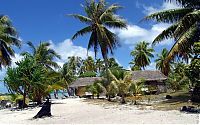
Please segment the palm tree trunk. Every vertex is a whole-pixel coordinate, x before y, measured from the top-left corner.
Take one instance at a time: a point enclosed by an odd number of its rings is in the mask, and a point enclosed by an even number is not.
[[[22,108],[25,108],[26,106],[25,99],[26,101],[26,86],[24,87],[23,100],[23,104]]]
[[[108,97],[108,101],[111,101],[111,98],[109,94]]]
[[[125,104],[126,103],[125,98],[125,94],[122,94],[121,103],[121,104]]]
[[[137,105],[137,101],[136,103],[137,97],[135,93],[134,97],[135,95],[135,100],[134,105]]]

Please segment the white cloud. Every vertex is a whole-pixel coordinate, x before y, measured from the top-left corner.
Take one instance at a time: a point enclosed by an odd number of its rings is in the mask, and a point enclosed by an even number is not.
[[[16,66],[15,62],[20,61],[23,57],[19,54],[15,54],[15,57],[11,57],[12,60],[11,67],[16,67]],[[7,71],[7,68],[3,67],[2,66],[2,70],[0,72],[0,79],[1,81],[4,77]]]
[[[156,24],[154,25],[149,29],[147,29],[140,27],[136,25],[130,24],[128,25],[127,29],[112,29],[113,32],[117,34],[120,40],[121,44],[125,44],[130,45],[131,48],[136,44],[139,42],[144,40],[150,43],[152,43],[152,42],[156,37],[159,34],[168,27],[170,26],[169,24],[161,23],[160,24]],[[164,40],[166,41],[162,41],[160,45],[170,45],[172,42],[172,40]]]
[[[157,8],[156,8],[152,6],[147,6],[143,5],[144,10],[143,13],[147,15],[149,15],[156,12],[163,10],[174,9],[179,8],[181,7],[177,5],[175,1],[170,2],[164,1],[166,2],[163,2],[161,6]]]
[[[15,62],[19,61],[24,57],[19,54],[15,54],[15,57],[12,57],[12,60],[11,67],[16,67],[16,63]]]
[[[57,62],[61,67],[66,61],[67,63],[68,57],[73,56],[78,56],[84,59],[88,58],[87,57],[87,49],[80,46],[78,46],[74,45],[70,39],[68,39],[64,40],[64,41],[57,44],[54,43],[54,42],[50,40],[51,45],[50,48],[54,49],[60,56],[61,54],[61,60],[58,60]],[[94,57],[94,52],[90,51],[88,51],[88,56],[90,56]]]
[[[156,63],[155,62],[151,62],[150,65],[145,68],[147,70],[156,70]]]

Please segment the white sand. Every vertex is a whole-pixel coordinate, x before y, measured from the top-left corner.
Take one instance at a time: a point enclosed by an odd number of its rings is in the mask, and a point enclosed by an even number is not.
[[[134,108],[126,108],[126,106],[120,105],[118,107],[114,106],[110,106],[104,107],[100,105],[95,105],[84,102],[83,103],[81,99],[67,99],[63,100],[58,100],[55,102],[61,102],[57,104],[53,104],[51,109],[52,111],[52,115],[54,115],[50,118],[45,118],[33,120],[32,118],[40,109],[41,108],[27,109],[29,110],[18,111],[0,110],[0,123],[3,124],[7,123],[8,124],[16,124],[20,123],[25,124],[80,124],[91,124],[89,123],[96,124],[105,124],[103,123],[112,124],[123,124],[121,123],[127,124],[131,123],[132,124],[147,124],[145,123],[152,124],[164,124],[162,123],[169,124],[198,124],[199,122],[199,115],[197,114],[190,114],[182,113],[178,111],[166,111],[144,110],[139,110],[135,108],[132,106]]]

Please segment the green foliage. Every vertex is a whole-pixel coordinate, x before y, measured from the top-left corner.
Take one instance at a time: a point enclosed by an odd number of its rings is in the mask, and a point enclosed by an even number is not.
[[[95,63],[92,57],[90,56],[85,60],[83,61],[84,71],[84,72],[88,71],[95,72],[96,70]]]
[[[173,71],[171,71],[168,77],[167,84],[169,87],[170,88],[175,91],[179,90],[188,89],[189,87],[190,85],[191,87],[191,83],[189,79],[186,74],[187,65],[183,63],[176,63],[175,62]]]
[[[164,48],[161,53],[161,54],[156,55],[159,57],[155,60],[156,62],[156,69],[159,69],[164,75],[168,76],[168,74],[171,70],[171,62],[166,64],[165,62],[165,58],[166,59],[168,54],[168,50],[165,48]]]
[[[73,76],[77,76],[78,74],[78,72],[80,69],[83,61],[82,58],[77,56],[78,57],[73,56],[72,57],[68,57],[68,61],[65,65],[65,66],[68,70],[68,71],[72,73]],[[82,72],[81,70],[80,72]]]
[[[119,66],[114,66],[116,67],[109,67],[108,69],[118,78],[122,78],[123,76],[123,72],[126,70],[124,69],[123,68]],[[101,72],[100,76],[103,77],[107,78],[107,70],[105,70]]]
[[[144,82],[146,81],[143,80],[138,81],[132,82],[129,88],[129,90],[131,93],[132,94],[135,96],[135,103],[133,104],[136,104],[137,99],[137,95],[142,93],[142,89],[144,86]]]
[[[15,63],[18,65],[14,68],[8,68],[6,76],[4,79],[4,82],[9,91],[9,92],[23,95],[24,100],[27,96],[34,101],[36,101],[41,104],[41,99],[49,94],[52,90],[57,89],[62,89],[67,86],[67,82],[64,81],[60,73],[56,73],[52,68],[52,67],[56,68],[58,67],[57,63],[53,61],[54,57],[55,57],[59,58],[59,54],[58,56],[54,51],[54,50],[49,49],[49,43],[40,43],[40,44],[36,49],[31,42],[28,42],[29,46],[31,46],[33,50],[33,54],[27,53],[29,52],[22,53],[23,57],[23,59]]]
[[[136,66],[135,60],[133,60],[128,64],[131,64],[131,71],[136,71],[141,70],[141,67],[137,65]]]
[[[105,62],[106,60],[107,62],[107,56],[109,53],[113,54],[113,50],[119,45],[116,34],[115,34],[108,29],[109,28],[118,28],[123,29],[121,28],[126,28],[126,24],[124,20],[120,17],[116,15],[115,14],[119,8],[122,8],[116,4],[109,6],[107,4],[104,0],[100,0],[99,2],[93,0],[89,1],[86,1],[86,4],[83,6],[86,16],[78,14],[73,14],[69,15],[77,19],[81,22],[87,25],[87,26],[80,30],[76,32],[72,38],[73,40],[79,36],[82,36],[89,33],[91,34],[90,37],[88,45],[88,50],[91,48],[93,48],[95,53],[95,58],[100,47],[100,49]]]
[[[115,94],[116,91],[117,93],[118,94],[122,96],[122,98],[121,103],[125,103],[125,93],[126,95],[129,91],[130,86],[132,82],[132,76],[131,72],[126,72],[124,71],[120,73],[121,72],[116,72],[115,76],[110,70],[108,70],[109,76],[110,81],[111,81],[109,85],[108,86],[108,94]],[[112,92],[109,92],[110,91]]]
[[[12,25],[11,21],[8,16],[2,15],[0,15],[0,60],[1,60],[0,64],[0,68],[1,70],[2,66],[10,66],[11,64],[11,57],[14,57],[14,53],[15,54],[13,49],[11,48],[14,46],[19,47],[21,46],[21,42],[18,38],[18,35],[16,30]]]
[[[80,76],[79,74],[79,77],[96,77],[96,73],[92,71],[88,71],[84,73],[83,72]]]
[[[185,60],[187,61],[192,50],[195,42],[200,41],[199,32],[200,32],[199,23],[200,12],[199,8],[200,8],[199,0],[174,0],[178,2],[176,3],[182,6],[182,7],[176,9],[164,10],[152,14],[146,17],[145,16],[145,20],[155,20],[158,22],[170,23],[172,25],[166,29],[162,32],[154,39],[153,43],[154,45],[166,39],[173,39],[175,40],[174,44],[171,49],[167,55],[167,57],[165,60],[165,64],[169,63],[169,62],[177,57],[181,57]],[[167,0],[171,2],[173,1],[171,0]]]
[[[199,87],[200,83],[200,59],[193,59],[191,62],[191,63],[188,69],[189,71],[188,72],[188,76],[193,83],[194,84],[198,84]]]
[[[48,42],[40,42],[39,46],[37,47],[36,47],[30,42],[26,43],[32,48],[33,52],[33,54],[31,55],[33,55],[35,60],[37,63],[42,65],[46,67],[47,68],[53,69],[51,68],[54,67],[52,68],[57,68],[59,67],[57,63],[53,60],[56,58],[60,59],[61,58],[60,55],[59,55],[52,49],[50,49],[50,43]]]
[[[99,98],[100,93],[107,91],[106,90],[104,86],[101,84],[103,83],[97,82],[93,83],[92,85],[88,85],[86,88],[87,91],[92,93],[93,95],[97,95],[97,98]]]
[[[135,59],[131,62],[134,62],[134,66],[142,67],[144,70],[146,66],[150,64],[150,58],[154,57],[152,53],[154,52],[154,49],[147,46],[150,44],[144,41],[143,41],[141,42],[140,43],[136,45],[135,49],[131,52],[131,54],[134,58]]]

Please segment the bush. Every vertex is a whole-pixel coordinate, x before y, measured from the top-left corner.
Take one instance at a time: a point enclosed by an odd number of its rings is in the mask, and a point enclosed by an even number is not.
[[[92,71],[87,71],[89,72],[82,73],[79,77],[83,78],[84,77],[96,77],[96,73]]]

